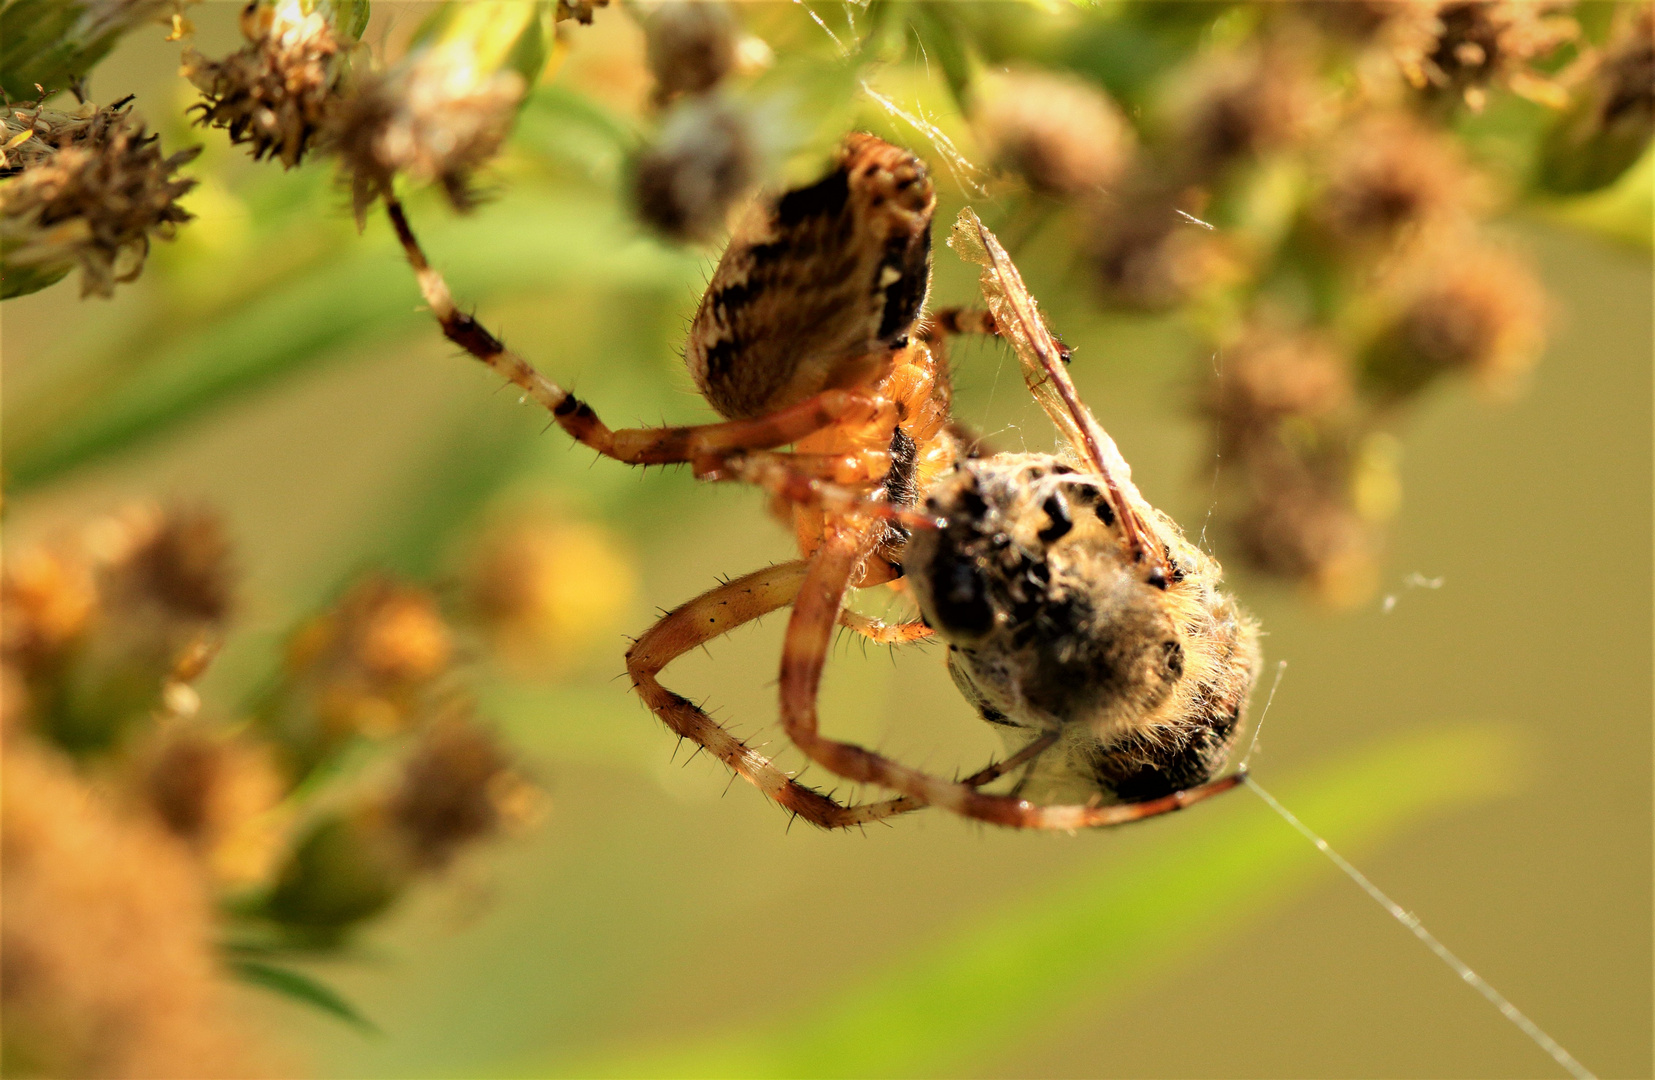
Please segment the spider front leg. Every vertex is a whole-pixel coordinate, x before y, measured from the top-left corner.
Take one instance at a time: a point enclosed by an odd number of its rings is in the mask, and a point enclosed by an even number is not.
[[[625,657],[634,688],[655,715],[679,735],[709,750],[732,770],[776,802],[811,823],[826,828],[849,828],[920,808],[925,804],[907,797],[849,807],[797,781],[713,720],[702,708],[661,685],[656,676],[669,662],[691,649],[792,602],[806,574],[806,562],[797,561],[766,568],[723,585],[683,605],[662,618],[634,644]]]
[[[424,296],[445,336],[542,405],[571,437],[601,454],[631,464],[707,463],[731,451],[772,449],[790,444],[825,427],[869,425],[888,428],[895,424],[895,407],[888,401],[852,390],[827,390],[798,403],[757,418],[704,425],[611,430],[589,406],[541,374],[474,319],[456,307],[444,279],[429,263],[398,200],[386,199],[387,212]]]
[[[1101,807],[1088,805],[1040,806],[1018,798],[981,793],[972,783],[953,782],[902,765],[860,746],[823,737],[819,732],[817,700],[825,658],[848,584],[873,546],[866,530],[846,529],[829,536],[811,560],[799,585],[783,649],[780,693],[782,721],[789,738],[813,760],[846,779],[885,787],[921,803],[940,806],[965,816],[1013,827],[1063,830],[1118,825],[1177,810],[1237,786],[1245,774],[1238,773],[1154,800]]]

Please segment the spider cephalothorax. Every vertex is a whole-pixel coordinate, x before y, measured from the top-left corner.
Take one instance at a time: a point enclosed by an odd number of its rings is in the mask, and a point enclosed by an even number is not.
[[[937,311],[921,318],[929,287],[934,192],[918,157],[867,134],[851,135],[821,180],[757,203],[739,226],[702,300],[685,350],[690,373],[725,423],[613,431],[586,405],[543,377],[455,307],[392,200],[389,210],[428,299],[448,336],[541,402],[572,437],[608,456],[634,464],[688,462],[703,479],[741,480],[764,486],[797,534],[801,557],[728,582],[670,612],[633,644],[626,659],[636,693],[673,732],[706,748],[783,807],[822,827],[850,827],[930,805],[1005,825],[1052,829],[1119,824],[1174,810],[1234,786],[1239,776],[1214,779],[1239,731],[1243,704],[1257,672],[1256,630],[1218,590],[1219,568],[1140,496],[1116,447],[1082,404],[1064,368],[1068,353],[1051,335],[1005,250],[967,209],[949,243],[981,268],[986,312]],[[980,713],[1006,736],[1011,756],[958,781],[930,775],[819,731],[816,691],[837,625],[894,645],[942,634],[956,680]],[[780,719],[788,739],[814,762],[842,778],[895,792],[887,800],[849,805],[803,785],[658,679],[674,658],[753,619],[793,606],[780,665]],[[943,339],[962,331],[1001,335],[1017,351],[1028,385],[1068,444],[1066,455],[1012,454],[969,460],[954,423]],[[847,592],[890,584],[907,575],[924,617],[888,626],[846,608]],[[987,785],[1016,774],[1012,794],[989,794]]]

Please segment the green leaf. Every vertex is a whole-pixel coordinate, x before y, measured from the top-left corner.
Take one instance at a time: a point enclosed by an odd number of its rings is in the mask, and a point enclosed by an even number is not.
[[[338,1019],[366,1034],[381,1034],[380,1029],[331,988],[309,976],[294,970],[239,956],[229,962],[232,971],[241,980],[313,1007]]]
[[[13,493],[51,482],[73,469],[142,444],[220,406],[342,355],[347,346],[426,326],[434,336],[439,330],[422,308],[413,276],[383,225],[373,225],[376,236],[347,255],[202,325],[163,340],[159,355],[130,357],[133,378],[84,399],[86,407],[49,426],[37,426],[19,435],[17,424],[8,424],[6,453]],[[636,237],[626,242],[627,226],[609,206],[564,198],[550,207],[539,200],[491,207],[491,213],[430,229],[428,246],[464,303],[508,290],[523,292],[573,282],[662,289],[677,288],[696,277],[696,258],[668,251]]]
[[[606,1060],[571,1063],[561,1070],[570,1075],[725,1076],[863,1076],[952,1075],[1004,1057],[1066,1017],[1142,988],[1267,912],[1287,905],[1311,886],[1338,877],[1318,850],[1243,791],[1197,810],[1203,827],[1178,831],[1177,840],[1121,858],[1100,857],[1094,865],[1033,895],[956,925],[862,980],[754,1031],[741,1031],[646,1056],[624,1051]],[[1358,855],[1428,815],[1507,792],[1517,771],[1510,733],[1488,726],[1412,734],[1326,764],[1312,776],[1281,784],[1280,799],[1340,851]],[[539,1062],[524,1071],[546,1071]]]

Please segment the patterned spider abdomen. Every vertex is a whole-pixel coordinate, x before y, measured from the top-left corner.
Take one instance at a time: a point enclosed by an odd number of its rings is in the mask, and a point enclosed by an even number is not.
[[[924,163],[912,154],[867,134],[855,133],[843,142],[832,169],[820,181],[755,205],[737,229],[703,297],[686,344],[686,361],[700,391],[723,416],[733,419],[756,417],[801,401],[826,389],[867,387],[888,372],[893,352],[905,345],[928,294],[931,265],[930,228],[936,200]]]

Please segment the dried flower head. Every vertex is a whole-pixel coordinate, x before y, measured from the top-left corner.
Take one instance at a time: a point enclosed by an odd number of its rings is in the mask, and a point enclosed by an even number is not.
[[[1348,606],[1371,595],[1376,578],[1380,539],[1371,525],[1351,506],[1348,479],[1284,461],[1271,468],[1258,468],[1250,479],[1252,499],[1229,523],[1242,557],[1257,570],[1306,585],[1319,598],[1335,606]]]
[[[730,209],[759,177],[759,153],[751,119],[735,104],[713,95],[682,100],[672,109],[654,143],[641,153],[633,165],[632,188],[633,209],[639,220],[663,236],[679,242],[708,241],[724,226]]]
[[[1308,70],[1306,53],[1295,41],[1283,38],[1258,46],[1203,58],[1176,92],[1178,118],[1173,137],[1182,167],[1192,179],[1207,179],[1234,164],[1246,162],[1291,144],[1307,133],[1318,105],[1316,85]]]
[[[1509,391],[1531,370],[1544,346],[1546,302],[1544,289],[1521,259],[1506,249],[1459,245],[1444,251],[1419,273],[1419,279],[1395,320],[1368,353],[1365,374],[1369,383],[1387,395],[1410,395],[1442,373],[1464,372],[1491,391]]]
[[[234,1030],[214,945],[216,933],[211,907],[196,866],[181,847],[148,822],[120,815],[55,757],[25,737],[12,737],[0,759],[0,858],[6,870],[0,885],[0,1007],[4,1008],[7,1074],[87,1076],[240,1076],[259,1071],[251,1045]]]
[[[647,63],[656,81],[655,101],[663,103],[681,94],[700,94],[711,90],[736,66],[739,28],[727,5],[717,2],[668,2],[656,5],[644,19]]]
[[[511,69],[480,71],[469,43],[461,41],[421,48],[388,73],[368,76],[334,113],[330,122],[329,146],[338,156],[351,185],[354,208],[360,225],[369,206],[378,198],[392,194],[392,180],[400,172],[416,183],[439,182],[456,209],[470,209],[476,202],[470,187],[471,175],[497,153],[509,133],[515,111],[526,90],[525,77]]]
[[[1442,225],[1467,212],[1473,193],[1472,176],[1451,140],[1404,114],[1377,113],[1367,116],[1339,139],[1328,157],[1325,183],[1311,204],[1310,216],[1333,250],[1343,256],[1376,254],[1387,251],[1435,226]]]
[[[583,658],[631,602],[636,575],[617,536],[592,524],[526,514],[493,528],[485,535],[463,570],[464,603],[471,618],[505,657],[526,670],[558,669]]]
[[[1416,21],[1393,47],[1400,67],[1411,84],[1430,95],[1464,102],[1474,110],[1482,109],[1490,86],[1503,86],[1523,96],[1554,105],[1564,104],[1564,94],[1554,81],[1535,70],[1533,65],[1579,35],[1579,28],[1572,18],[1557,13],[1561,5],[1550,0],[1448,0],[1437,5],[1433,19]]]
[[[1102,301],[1112,306],[1149,311],[1163,310],[1186,301],[1220,272],[1223,260],[1215,235],[1179,214],[1176,200],[1160,192],[1132,194],[1117,202],[1097,201],[1086,242]]]
[[[127,766],[127,784],[133,796],[171,833],[203,860],[215,880],[231,886],[248,885],[262,881],[273,865],[281,837],[274,813],[284,793],[282,779],[269,748],[238,732],[201,722],[177,721],[164,724],[143,740]]]
[[[210,509],[177,507],[164,511],[152,507],[130,509],[124,519],[130,531],[120,556],[111,563],[107,586],[111,606],[126,603],[155,605],[171,618],[184,622],[220,624],[229,616],[235,577],[231,562],[231,544],[222,518]]]
[[[1655,5],[1644,3],[1623,15],[1603,52],[1589,57],[1571,73],[1574,101],[1547,137],[1540,154],[1539,179],[1549,190],[1571,194],[1596,190],[1615,182],[1645,153],[1655,133]]]
[[[456,713],[436,719],[423,733],[403,767],[401,778],[386,805],[386,820],[422,869],[440,869],[465,845],[490,836],[523,815],[534,800],[534,790],[515,769],[510,755],[491,734],[462,714]]]
[[[96,613],[98,598],[91,566],[85,558],[62,547],[36,546],[7,556],[0,578],[0,653],[21,674],[40,679],[60,664],[69,648],[84,634]]]
[[[304,626],[290,644],[288,661],[291,677],[304,687],[303,693],[321,721],[323,741],[356,732],[383,734],[401,729],[424,703],[423,693],[448,669],[453,649],[451,635],[431,596],[423,590],[382,578],[371,578],[354,587],[333,610]]]
[[[240,26],[249,45],[217,62],[191,48],[184,53],[183,72],[205,96],[194,108],[200,124],[227,129],[232,143],[249,145],[253,158],[277,157],[288,169],[298,164],[323,128],[329,111],[337,104],[347,45],[341,40],[324,7],[305,12],[298,3],[252,0],[241,13]]]
[[[0,185],[0,250],[4,280],[0,295],[14,296],[59,279],[77,265],[81,271],[82,295],[112,296],[114,283],[134,280],[142,270],[152,236],[170,238],[176,225],[191,218],[177,201],[196,181],[176,177],[177,169],[197,155],[198,147],[163,158],[156,136],[146,134],[144,126],[131,119],[127,108],[100,109],[74,138],[48,156],[40,156]]]
[[[555,19],[560,22],[571,19],[585,25],[591,25],[596,9],[609,6],[610,0],[556,0]]]
[[[1209,383],[1202,409],[1214,424],[1217,448],[1221,462],[1237,461],[1262,448],[1273,449],[1283,423],[1296,420],[1314,424],[1336,416],[1353,404],[1352,378],[1345,358],[1328,342],[1312,332],[1292,332],[1265,325],[1254,325],[1235,343],[1221,351],[1218,370]]]
[[[1133,150],[1132,129],[1109,98],[1094,84],[1077,76],[1037,71],[1015,71],[987,81],[980,89],[973,111],[972,124],[991,161],[1018,174],[1036,191],[1058,197],[1075,197],[1115,182],[1122,174]]]

